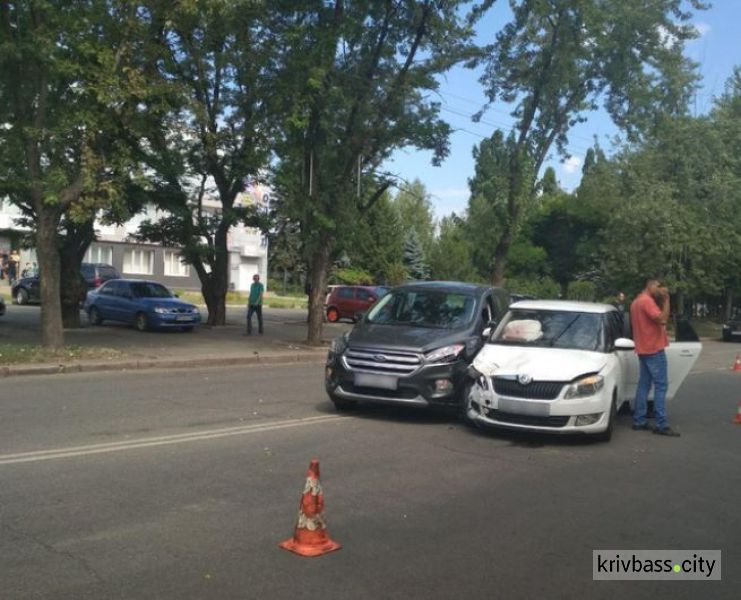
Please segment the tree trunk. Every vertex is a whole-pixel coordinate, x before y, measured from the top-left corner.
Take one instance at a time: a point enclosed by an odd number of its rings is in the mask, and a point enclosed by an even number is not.
[[[725,299],[724,297],[725,303],[724,310],[725,320],[730,321],[732,317],[733,299],[733,292],[730,286],[726,290]]]
[[[77,225],[67,222],[66,231],[61,241],[60,252],[60,292],[63,328],[81,328],[80,311],[80,303],[85,297],[87,286],[81,274],[81,264],[86,252],[94,238],[94,223],[92,220],[81,225]]]
[[[505,231],[502,234],[495,250],[494,259],[490,276],[490,281],[492,286],[503,286],[504,278],[508,252],[512,243],[513,235],[510,225],[506,225]]]
[[[323,313],[323,298],[325,293],[328,274],[331,251],[331,242],[326,242],[312,255],[311,270],[311,290],[309,302],[309,320],[307,340],[307,344],[316,346],[321,345],[322,341]]]
[[[226,294],[227,290],[226,275],[224,271],[219,278],[215,270],[209,275],[207,280],[202,282],[202,293],[207,307],[208,313],[207,324],[211,326],[223,326],[226,322]]]
[[[60,292],[60,260],[57,228],[60,216],[54,210],[44,210],[38,217],[36,237],[36,247],[40,273],[40,291],[42,335],[42,343],[45,348],[53,350],[59,350],[64,346],[64,342]]]

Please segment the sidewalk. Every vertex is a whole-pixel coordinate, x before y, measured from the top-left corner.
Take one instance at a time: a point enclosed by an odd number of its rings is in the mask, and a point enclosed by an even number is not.
[[[53,363],[30,363],[3,365],[0,358],[0,376],[85,372],[92,371],[187,368],[289,363],[294,362],[323,362],[329,342],[348,328],[350,324],[325,324],[322,347],[310,347],[306,343],[305,311],[282,309],[265,310],[265,335],[245,336],[243,308],[228,312],[227,325],[220,327],[201,326],[191,333],[173,331],[139,332],[130,327],[111,323],[96,327],[85,324],[84,328],[64,330],[66,346],[109,349],[122,353],[120,357],[97,360],[60,360]],[[38,306],[9,306],[8,312],[0,323],[0,344],[41,344],[40,311]]]

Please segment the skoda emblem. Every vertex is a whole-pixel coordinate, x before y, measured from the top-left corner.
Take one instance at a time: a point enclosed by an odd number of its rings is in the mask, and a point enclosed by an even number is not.
[[[527,385],[531,383],[532,381],[532,376],[528,374],[519,374],[517,378],[518,383],[522,385]]]
[[[375,355],[374,356],[374,360],[378,362],[384,362],[388,359],[387,358],[385,355],[381,354],[377,354]]]

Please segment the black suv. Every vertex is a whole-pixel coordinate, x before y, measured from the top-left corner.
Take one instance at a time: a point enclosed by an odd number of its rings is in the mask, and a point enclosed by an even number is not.
[[[117,279],[121,277],[117,270],[111,265],[99,263],[81,263],[81,275],[85,282],[88,289],[94,289],[111,279]],[[22,305],[31,302],[40,302],[40,284],[38,275],[34,275],[30,277],[24,277],[15,281],[11,289],[13,300],[16,304]],[[84,292],[81,298],[82,303],[85,299]]]
[[[326,390],[337,409],[351,408],[359,401],[417,406],[459,406],[467,367],[482,345],[484,331],[495,325],[508,309],[510,294],[503,289],[457,282],[419,282],[396,287],[379,300],[351,331],[332,342],[327,360],[325,382]]]

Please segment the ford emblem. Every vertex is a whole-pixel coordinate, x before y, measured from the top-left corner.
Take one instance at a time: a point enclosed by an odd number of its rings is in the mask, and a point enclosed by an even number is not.
[[[388,359],[387,358],[385,355],[381,354],[377,354],[375,355],[374,356],[374,360],[378,362],[384,362]]]
[[[518,383],[524,386],[530,384],[532,381],[532,376],[528,374],[519,374],[517,378]]]

